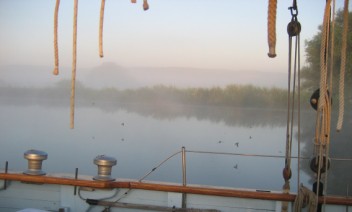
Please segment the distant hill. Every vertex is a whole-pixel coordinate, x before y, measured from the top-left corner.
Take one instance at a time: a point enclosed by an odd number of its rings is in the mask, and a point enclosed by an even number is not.
[[[286,88],[287,84],[287,77],[286,73],[269,72],[259,71],[236,71],[220,69],[219,70],[194,68],[174,67],[126,67],[120,66],[114,63],[102,63],[101,65],[90,69],[77,68],[77,72],[76,79],[86,86],[94,88],[114,87],[121,89],[136,88],[163,84],[178,87],[212,87],[216,86],[223,87],[229,84],[250,84],[261,87],[271,87]],[[0,66],[0,81],[2,85],[10,85],[24,87],[28,87],[32,86],[37,87],[44,87],[52,85],[61,80],[71,78],[71,68],[61,67],[59,76],[52,75],[52,67],[17,65],[10,66]]]

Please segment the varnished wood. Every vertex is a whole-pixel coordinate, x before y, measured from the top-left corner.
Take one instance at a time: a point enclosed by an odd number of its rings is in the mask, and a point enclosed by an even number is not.
[[[100,189],[125,188],[130,189],[139,189],[146,190],[170,192],[194,194],[216,196],[230,197],[254,199],[294,202],[296,195],[294,194],[290,194],[278,193],[267,191],[242,190],[236,189],[224,188],[205,186],[191,186],[189,185],[185,186],[177,184],[149,182],[129,181],[111,181],[107,182],[83,179],[78,179],[61,177],[47,176],[35,176],[22,174],[8,173],[0,173],[0,179],[5,180],[21,181],[30,183],[51,184],[66,185],[73,186],[88,187]],[[325,204],[346,205],[352,206],[352,198],[333,196],[325,196]],[[324,202],[324,198],[320,197],[319,200],[320,203]]]

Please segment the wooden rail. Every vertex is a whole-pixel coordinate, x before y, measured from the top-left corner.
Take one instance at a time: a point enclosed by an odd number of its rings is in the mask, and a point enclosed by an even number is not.
[[[125,181],[113,181],[108,182],[91,180],[60,177],[48,176],[36,176],[14,173],[0,173],[0,179],[5,180],[20,181],[29,183],[52,184],[85,187],[100,189],[122,188],[148,190],[157,191],[172,192],[194,194],[216,196],[230,197],[254,199],[295,202],[296,194],[291,194],[277,193],[268,191],[252,190],[245,190],[204,186],[199,186],[189,185],[185,186],[177,184],[153,182]],[[325,204],[345,205],[352,206],[352,198],[332,196],[325,196]],[[319,198],[320,203],[324,202],[324,198]]]

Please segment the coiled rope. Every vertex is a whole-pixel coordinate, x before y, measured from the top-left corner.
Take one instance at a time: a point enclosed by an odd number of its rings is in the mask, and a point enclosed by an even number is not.
[[[328,66],[327,68],[329,51],[333,51],[333,49],[329,49],[330,24],[331,22],[331,0],[327,0],[326,3],[324,14],[322,30],[320,56],[320,96],[318,104],[316,125],[315,138],[315,164],[318,168],[317,167],[316,192],[316,201],[318,201],[318,196],[323,194],[320,187],[322,174],[324,173],[322,169],[325,161],[325,169],[326,173],[325,180],[325,193],[327,189],[327,173],[329,153],[330,136],[331,116],[331,93],[329,95],[328,88]],[[330,90],[332,93],[332,70],[330,70]],[[318,209],[321,210],[321,205],[318,205]]]
[[[321,73],[320,80],[320,98],[324,98],[327,94],[327,63],[328,47],[329,47],[328,43],[329,37],[330,17],[331,4],[331,0],[327,0],[324,15],[322,31],[320,58],[320,75]],[[325,101],[319,101],[319,105],[318,106],[320,112],[325,105]]]
[[[316,212],[318,203],[315,197],[315,193],[310,190],[302,185],[301,186],[298,193],[298,194],[295,199],[294,204],[294,212],[301,212],[301,209],[306,207],[307,206],[309,207],[307,211],[310,212]]]
[[[54,14],[54,68],[53,73],[54,75],[58,75],[59,73],[59,68],[58,70],[59,64],[58,47],[58,14],[60,2],[60,0],[56,0],[56,2]]]
[[[75,97],[75,87],[76,71],[77,51],[77,22],[78,4],[78,0],[74,0],[74,9],[73,28],[73,51],[72,70],[72,75],[71,88],[70,107],[70,128],[73,129],[74,127],[74,117]]]
[[[345,77],[346,57],[347,40],[348,28],[348,10],[349,0],[345,0],[344,4],[343,25],[342,41],[341,54],[340,78],[339,81],[339,109],[337,125],[337,131],[339,131],[342,129],[344,112],[344,87]]]
[[[104,14],[105,4],[105,0],[102,0],[101,2],[100,17],[99,34],[99,53],[100,57],[103,57],[103,30]]]
[[[276,18],[277,4],[277,0],[269,0],[268,9],[268,39],[269,51],[268,56],[271,58],[277,57],[276,56],[275,50],[276,46]]]

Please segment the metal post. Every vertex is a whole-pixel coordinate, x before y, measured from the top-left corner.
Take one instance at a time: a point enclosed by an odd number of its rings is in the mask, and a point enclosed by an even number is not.
[[[78,168],[76,168],[75,171],[75,180],[79,179],[78,178]],[[77,191],[77,186],[74,186],[74,194],[76,197]]]
[[[183,182],[183,186],[186,186],[187,182],[185,181],[187,181],[186,176],[186,154],[185,147],[182,147],[182,166]],[[182,208],[186,208],[187,207],[186,204],[186,193],[183,193],[182,196]]]
[[[6,161],[5,166],[5,174],[9,173],[8,172],[8,161]],[[5,178],[3,188],[5,191],[7,188],[7,181]]]

